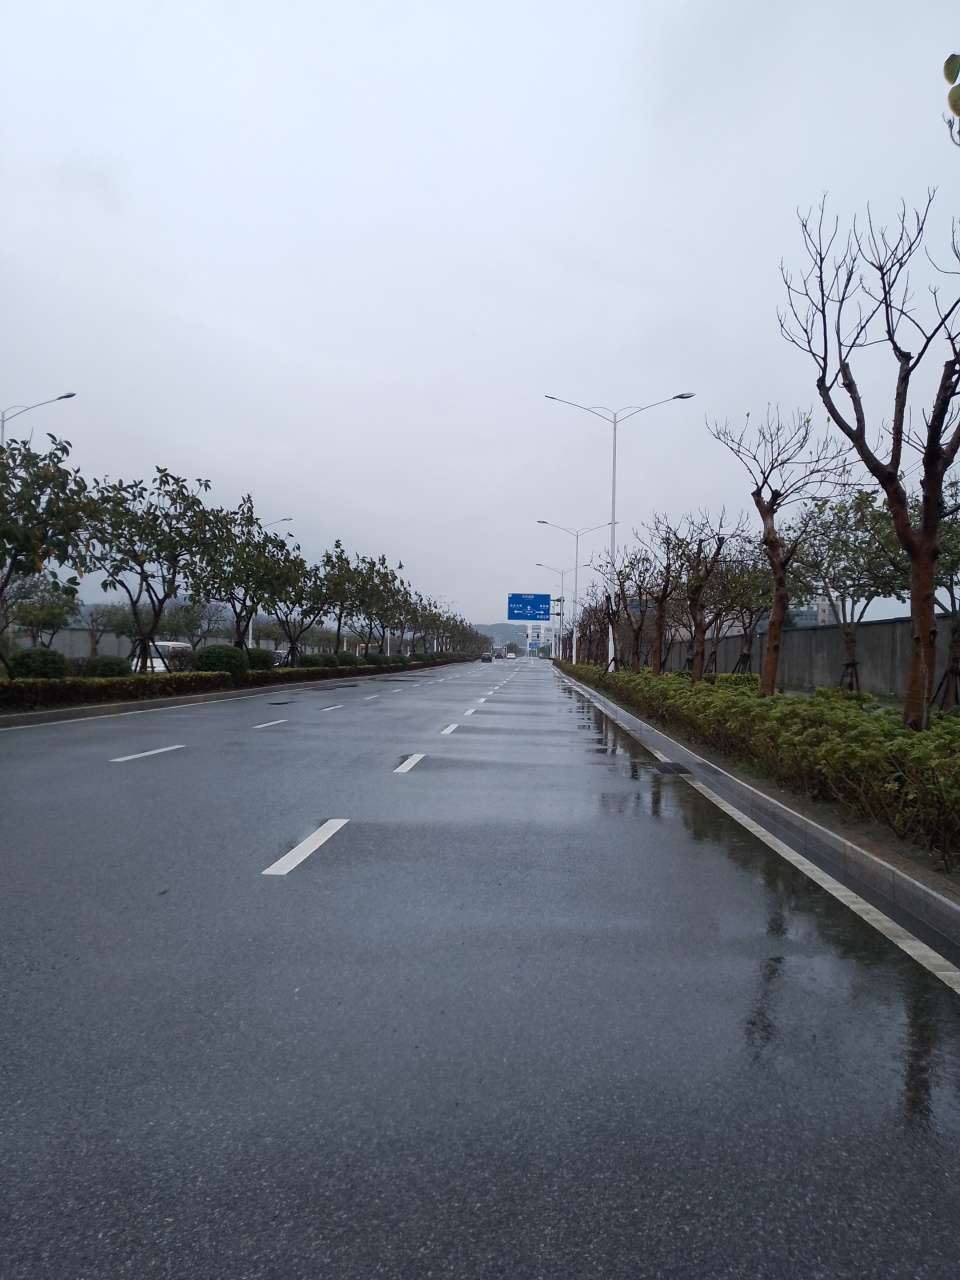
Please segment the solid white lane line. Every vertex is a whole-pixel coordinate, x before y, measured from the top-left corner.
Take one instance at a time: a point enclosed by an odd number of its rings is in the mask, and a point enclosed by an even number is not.
[[[342,818],[329,820],[289,852],[263,871],[262,875],[285,875],[303,861],[345,825],[350,820]]]
[[[267,727],[271,727],[275,725],[286,723],[289,722],[285,719],[279,719],[274,721],[266,722],[253,726],[254,729],[261,729]]]
[[[464,711],[462,715],[467,716],[474,714],[476,708],[471,708]]]
[[[955,991],[960,992],[960,970],[877,909],[805,858],[708,788],[688,775],[684,775],[684,780],[756,837],[853,911]]]
[[[344,704],[337,704],[333,705],[320,708],[321,712],[322,711],[337,709],[342,709]]]
[[[364,700],[372,700],[379,697],[381,695],[369,695],[364,698]]]
[[[184,748],[185,744],[179,744],[151,750],[111,759],[110,763],[119,763],[173,751]]]
[[[410,771],[418,762],[424,758],[424,753],[418,753],[410,756],[397,768],[393,771],[396,773],[405,773]]]
[[[449,725],[441,731],[441,735],[451,734],[458,726],[456,723]]]

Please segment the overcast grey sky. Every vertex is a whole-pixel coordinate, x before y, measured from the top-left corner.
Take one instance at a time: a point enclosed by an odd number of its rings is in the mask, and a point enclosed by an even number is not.
[[[264,521],[284,516],[311,557],[340,536],[348,548],[402,559],[415,583],[480,622],[504,617],[508,590],[551,590],[555,580],[533,562],[572,565],[572,547],[534,519],[591,525],[609,518],[609,428],[543,396],[621,407],[694,389],[697,399],[651,411],[622,429],[618,507],[624,532],[659,510],[749,505],[744,475],[706,431],[704,421],[813,403],[812,369],[778,335],[779,259],[801,263],[795,213],[825,192],[844,218],[871,202],[883,216],[938,185],[938,244],[956,207],[960,157],[945,135],[942,60],[960,44],[957,4],[806,0],[802,5],[707,0],[437,3],[173,2],[8,0],[0,15],[4,63],[0,133],[3,298],[0,396],[4,405],[76,390],[78,399],[31,415],[35,427],[66,434],[87,474],[147,475],[155,463],[212,480],[218,501],[251,491]]]

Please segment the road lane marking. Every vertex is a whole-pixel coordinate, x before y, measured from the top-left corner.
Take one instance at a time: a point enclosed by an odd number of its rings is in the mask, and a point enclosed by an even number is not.
[[[471,708],[464,711],[462,715],[467,716],[474,714],[476,708]]]
[[[274,721],[266,722],[253,726],[254,729],[261,729],[266,727],[270,727],[289,722],[285,719],[279,719]]]
[[[342,709],[344,704],[336,704],[328,706],[318,709],[322,711],[337,709]]]
[[[418,753],[410,756],[397,768],[393,771],[396,773],[405,773],[410,771],[418,762],[424,758],[424,753]]]
[[[165,753],[184,748],[185,744],[179,744],[151,750],[111,759],[110,763],[119,763]]]
[[[441,735],[447,735],[452,733],[458,726],[456,723],[449,725],[441,731]]]
[[[329,820],[294,848],[263,871],[261,875],[285,875],[303,861],[345,825],[350,820],[342,818]]]
[[[379,697],[381,695],[369,695],[364,698],[364,700],[372,700]]]
[[[477,699],[477,702],[482,704],[483,703],[487,700],[486,697],[482,697]]]

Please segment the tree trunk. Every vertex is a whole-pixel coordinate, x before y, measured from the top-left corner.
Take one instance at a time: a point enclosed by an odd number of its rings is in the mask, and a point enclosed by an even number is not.
[[[854,689],[857,683],[856,676],[856,638],[857,626],[855,620],[841,623],[840,629],[844,646],[845,664],[840,687],[850,690]]]
[[[702,594],[698,592],[688,600],[688,604],[692,623],[691,674],[692,683],[698,683],[703,677],[705,662],[706,623],[705,612],[702,600]]]
[[[960,669],[960,616],[954,611],[951,620],[944,693],[942,705],[943,710],[948,710],[957,705],[957,674]]]
[[[782,631],[789,602],[785,570],[782,563],[782,557],[776,554],[774,549],[767,545],[767,552],[774,580],[774,590],[771,605],[759,690],[760,695],[770,696],[774,694],[779,661]]]
[[[658,599],[655,606],[654,631],[651,649],[651,674],[658,677],[662,672],[664,624],[666,601]]]
[[[911,557],[911,577],[910,662],[904,703],[903,726],[919,731],[929,728],[930,705],[934,682],[937,629],[935,598],[935,571],[937,548],[928,546],[925,539],[915,555]]]

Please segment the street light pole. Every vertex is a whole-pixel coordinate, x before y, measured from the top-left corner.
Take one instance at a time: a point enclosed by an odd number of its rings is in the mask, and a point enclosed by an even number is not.
[[[544,397],[593,414],[612,424],[612,475],[611,498],[610,549],[611,573],[615,564],[616,552],[616,484],[617,458],[617,430],[619,423],[647,410],[673,401],[693,398],[695,393],[686,392],[643,406],[627,406],[615,411],[602,406],[585,406],[550,395]],[[614,666],[615,658],[615,639],[613,623],[611,618],[609,631],[608,652],[608,667]]]
[[[560,610],[560,636],[562,645],[563,623],[563,604],[565,600],[565,575],[571,571],[575,572],[578,566],[576,566],[562,570],[555,567],[537,561],[535,567],[542,567],[547,569],[560,575],[561,581]]]
[[[590,528],[572,529],[544,520],[537,520],[538,524],[558,529],[567,533],[575,538],[575,559],[572,616],[572,661],[576,665],[577,657],[579,627],[578,598],[579,541],[580,536],[593,532],[606,525],[594,526]]]
[[[14,405],[0,411],[0,447],[5,446],[5,431],[7,421],[35,408],[54,403],[58,401],[76,397],[76,393],[71,392],[51,399],[28,406]]]

